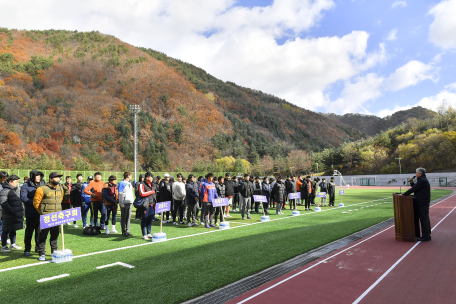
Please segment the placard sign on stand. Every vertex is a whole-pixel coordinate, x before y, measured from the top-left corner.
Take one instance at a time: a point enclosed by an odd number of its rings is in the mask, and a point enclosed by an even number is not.
[[[42,215],[40,217],[40,224],[41,229],[44,229],[52,227],[59,225],[62,225],[66,223],[76,221],[81,219],[81,209],[81,207],[74,208],[61,211],[53,213]]]
[[[55,263],[59,263],[63,262],[72,261],[72,251],[68,249],[65,251],[64,240],[64,233],[63,224],[70,222],[76,221],[81,219],[81,208],[79,207],[43,215],[40,216],[40,224],[41,229],[49,228],[60,225],[61,231],[62,246],[62,250],[57,250],[52,253],[52,261]]]
[[[254,201],[257,202],[267,202],[267,200],[266,196],[258,195],[254,195],[253,198],[254,196]]]
[[[318,192],[317,195],[317,197],[322,198],[326,198],[327,193],[325,192]]]
[[[229,199],[227,198],[216,198],[218,199],[214,199],[213,203],[213,207],[218,207],[225,206],[229,205]]]
[[[340,207],[344,206],[342,202],[342,197],[344,194],[344,189],[340,190],[339,189],[339,194],[341,197],[341,203],[339,205]]]
[[[166,233],[163,233],[162,230],[163,213],[171,210],[171,201],[167,201],[165,202],[161,202],[156,204],[155,207],[155,213],[161,213],[160,220],[160,232],[158,233],[154,233],[152,236],[152,242],[162,242],[167,240],[167,238]]]
[[[289,193],[289,199],[300,199],[301,197],[301,196],[300,192],[296,192],[298,193]]]
[[[230,228],[230,224],[229,222],[225,222],[224,207],[228,205],[229,205],[229,199],[227,198],[217,198],[212,201],[213,207],[220,207],[221,213],[221,219],[222,219],[219,225],[219,229],[221,230],[228,229]]]

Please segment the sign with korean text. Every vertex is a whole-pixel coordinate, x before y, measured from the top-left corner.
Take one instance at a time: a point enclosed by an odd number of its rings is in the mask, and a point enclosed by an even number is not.
[[[41,214],[40,219],[41,229],[44,229],[52,227],[70,222],[76,221],[81,219],[81,207],[76,207],[78,208],[74,208],[53,213],[42,215]]]
[[[253,198],[254,196],[254,201],[257,202],[267,202],[267,200],[266,196],[258,195],[254,195]]]
[[[339,195],[343,195],[344,194],[344,190],[339,190]]]
[[[324,192],[318,192],[317,195],[317,197],[324,198],[326,198],[326,194],[328,193]]]
[[[160,213],[168,211],[170,211],[171,207],[171,201],[168,201],[164,202],[156,203],[155,209],[155,213]]]
[[[299,192],[297,193],[289,193],[289,199],[297,199],[301,198],[301,196]]]
[[[213,200],[213,207],[225,206],[229,205],[229,201],[228,198],[218,198]]]

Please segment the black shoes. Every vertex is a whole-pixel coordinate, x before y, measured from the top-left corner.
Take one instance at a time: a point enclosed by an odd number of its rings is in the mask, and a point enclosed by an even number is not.
[[[426,241],[431,241],[431,236],[427,236],[429,237],[422,237],[416,239],[419,241],[423,241],[421,242]]]

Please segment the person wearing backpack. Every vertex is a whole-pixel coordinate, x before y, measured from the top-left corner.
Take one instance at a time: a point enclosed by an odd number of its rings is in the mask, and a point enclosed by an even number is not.
[[[134,201],[133,192],[133,188],[131,182],[132,173],[127,171],[123,173],[124,180],[119,183],[118,188],[119,198],[119,202],[121,213],[121,224],[122,236],[128,237],[133,235],[130,232],[131,207]],[[139,189],[138,190],[138,198],[139,196]],[[139,184],[138,187],[139,188]]]
[[[143,209],[144,209],[141,222],[141,228],[144,240],[148,240],[152,238],[151,231],[152,219],[155,213],[155,207],[157,200],[156,201],[155,185],[153,182],[153,177],[152,173],[148,172],[145,175],[145,179],[139,186],[139,195],[142,200],[143,198]]]
[[[56,172],[52,172],[49,176],[49,181],[46,185],[42,186],[37,189],[33,200],[33,204],[36,210],[42,215],[58,212],[62,210],[61,202],[63,201],[64,191],[60,183],[62,175],[61,175]],[[60,230],[58,225],[49,228],[41,229],[39,240],[39,261],[46,261],[45,252],[45,245],[49,232],[50,234],[50,241],[51,253],[58,249],[57,242]]]
[[[105,207],[105,231],[106,234],[110,234],[109,225],[109,220],[111,214],[112,216],[112,226],[111,233],[118,233],[115,227],[117,218],[118,192],[116,181],[116,177],[112,174],[108,179],[108,183],[105,184],[102,193],[103,202]]]
[[[23,248],[16,245],[16,231],[19,230],[24,229],[24,207],[20,198],[19,177],[15,175],[11,175],[3,185],[3,188],[0,193],[0,204],[2,208],[2,218],[3,216],[2,229],[3,233],[1,239],[2,243],[1,252],[8,253],[13,249],[19,250]],[[10,250],[8,247],[7,243],[8,237],[11,242]]]

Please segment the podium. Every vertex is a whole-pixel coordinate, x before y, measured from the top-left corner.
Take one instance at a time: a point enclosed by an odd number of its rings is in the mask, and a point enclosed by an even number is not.
[[[413,196],[403,196],[395,192],[393,195],[394,212],[395,226],[396,240],[404,242],[416,242],[415,229],[414,217],[413,202]]]

